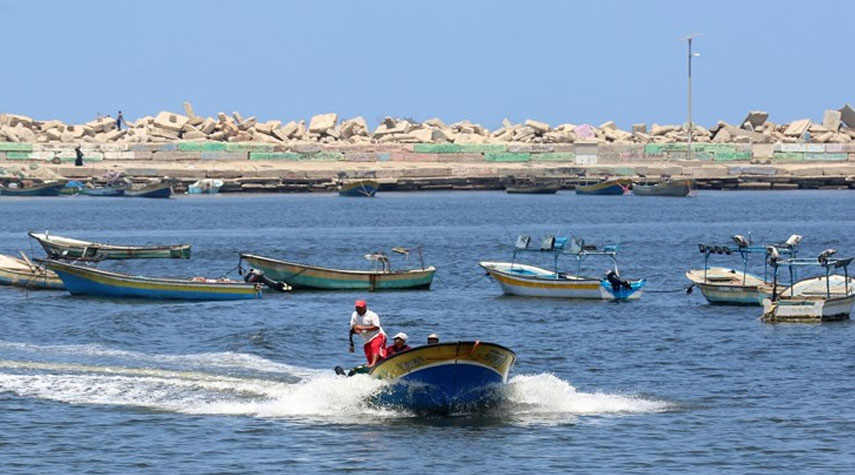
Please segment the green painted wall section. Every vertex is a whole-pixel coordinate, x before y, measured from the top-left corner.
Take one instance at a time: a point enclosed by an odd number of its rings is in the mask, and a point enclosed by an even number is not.
[[[339,152],[321,152],[314,154],[304,154],[299,156],[299,161],[340,161],[344,160],[344,154]]]
[[[721,153],[715,153],[713,159],[715,161],[739,161],[750,160],[754,157],[752,152],[723,152]]]
[[[546,153],[531,153],[530,157],[532,161],[560,161],[575,162],[575,153],[571,152],[548,152]]]
[[[793,162],[804,161],[805,157],[805,154],[801,152],[779,152],[777,151],[772,153],[771,160],[779,162]]]
[[[29,152],[33,151],[33,145],[30,143],[3,142],[0,142],[0,151],[11,152]]]
[[[810,161],[848,161],[848,153],[805,153],[805,160]]]
[[[226,143],[222,142],[179,142],[177,145],[177,151],[198,151],[203,152],[226,151]]]
[[[526,162],[530,161],[531,153],[485,153],[485,160],[488,162]]]
[[[507,152],[507,145],[503,144],[460,144],[460,153],[498,153]]]
[[[253,161],[270,160],[289,160],[293,161],[300,160],[301,155],[297,153],[291,152],[249,152],[249,160]]]
[[[421,153],[462,153],[462,146],[458,144],[414,144],[414,152]]]
[[[272,152],[275,147],[271,144],[241,143],[240,142],[230,142],[225,144],[225,151],[232,152]]]

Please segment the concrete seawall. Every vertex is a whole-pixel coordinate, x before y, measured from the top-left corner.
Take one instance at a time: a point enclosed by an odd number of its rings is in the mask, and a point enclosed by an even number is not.
[[[691,161],[686,143],[647,144],[580,142],[565,144],[516,143],[492,144],[414,143],[342,144],[300,143],[285,145],[250,142],[175,141],[159,143],[82,143],[85,166],[74,167],[74,145],[63,143],[0,142],[0,179],[7,182],[29,177],[40,179],[60,178],[81,179],[96,178],[110,171],[119,172],[136,182],[171,179],[179,190],[188,183],[203,178],[222,178],[227,184],[221,191],[330,191],[341,178],[373,177],[379,180],[385,189],[415,190],[442,189],[500,189],[508,176],[550,177],[562,180],[566,187],[615,175],[634,177],[644,181],[657,181],[666,176],[694,177],[699,188],[785,189],[790,188],[855,188],[855,143],[816,144],[812,143],[738,144],[693,143]]]

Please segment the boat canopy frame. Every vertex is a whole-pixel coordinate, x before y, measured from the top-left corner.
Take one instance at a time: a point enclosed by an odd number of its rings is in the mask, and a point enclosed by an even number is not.
[[[549,235],[544,235],[539,248],[530,248],[530,235],[519,235],[513,249],[512,267],[516,264],[518,255],[525,253],[551,253],[553,258],[553,271],[558,275],[566,274],[559,271],[558,261],[562,255],[571,256],[576,259],[576,276],[580,275],[584,261],[588,258],[595,256],[608,258],[615,273],[619,275],[618,265],[616,256],[619,245],[607,245],[599,248],[595,245],[585,244],[584,239],[572,235],[568,237]]]
[[[854,257],[842,258],[831,258],[830,256],[836,253],[836,249],[827,249],[819,254],[817,258],[796,258],[780,259],[775,257],[775,252],[771,249],[769,263],[774,269],[773,276],[773,290],[771,299],[773,302],[777,300],[778,269],[784,265],[788,268],[791,285],[789,287],[790,297],[794,297],[794,292],[793,285],[796,271],[799,267],[806,268],[811,268],[821,267],[825,269],[826,298],[831,298],[831,287],[829,278],[832,270],[842,268],[844,273],[844,284],[845,294],[849,295],[850,291],[848,266],[853,262]]]
[[[764,254],[764,267],[763,280],[769,282],[770,263],[769,256],[771,249],[776,249],[779,254],[783,254],[789,258],[796,259],[798,254],[797,246],[802,237],[799,235],[792,235],[785,243],[763,246],[751,245],[750,238],[746,239],[740,235],[736,235],[732,238],[737,244],[737,246],[727,245],[715,245],[698,243],[698,248],[700,253],[704,254],[704,282],[708,281],[709,260],[711,255],[726,255],[739,254],[742,260],[743,265],[742,274],[742,285],[746,285],[749,260],[751,254]],[[791,283],[794,282],[791,277]]]

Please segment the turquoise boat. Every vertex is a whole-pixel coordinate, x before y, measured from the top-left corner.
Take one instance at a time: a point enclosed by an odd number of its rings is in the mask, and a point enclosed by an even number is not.
[[[352,197],[374,197],[379,187],[379,182],[372,180],[357,180],[359,181],[348,182],[341,185],[338,190],[339,196]]]
[[[577,185],[575,189],[576,194],[585,195],[624,195],[631,187],[632,183],[631,179],[625,178],[620,178],[616,179],[610,179],[589,185]]]
[[[121,298],[136,298],[166,300],[193,300],[191,301],[258,299],[262,297],[260,284],[200,278],[185,279],[169,278],[154,278],[128,275],[48,259],[44,263],[47,268],[55,272],[63,282],[67,290],[74,295]]]
[[[506,399],[506,389],[509,373],[516,359],[516,354],[511,350],[498,344],[476,341],[461,341],[425,345],[398,353],[377,363],[368,373],[372,377],[392,381],[391,385],[375,397],[373,402],[379,405],[401,408],[419,413],[435,413],[444,414],[482,410],[497,405]]]
[[[370,254],[365,257],[383,264],[382,268],[375,270],[350,270],[329,268],[296,263],[245,253],[241,253],[240,258],[254,268],[261,270],[265,276],[274,281],[283,282],[297,290],[365,290],[370,291],[393,290],[425,290],[429,289],[436,271],[434,267],[424,267],[423,261],[420,269],[399,270],[395,271],[390,270],[388,258],[382,254]],[[395,247],[395,252],[404,253],[410,250]]]

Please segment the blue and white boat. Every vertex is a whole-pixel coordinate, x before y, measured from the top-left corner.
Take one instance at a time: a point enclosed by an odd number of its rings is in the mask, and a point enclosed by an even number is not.
[[[477,410],[494,406],[504,400],[509,373],[516,359],[515,353],[506,347],[497,344],[477,341],[462,341],[456,342],[431,344],[414,348],[394,355],[377,363],[368,374],[376,378],[391,380],[392,384],[376,397],[375,402],[380,405],[398,407],[416,412],[439,413],[444,414]]]

